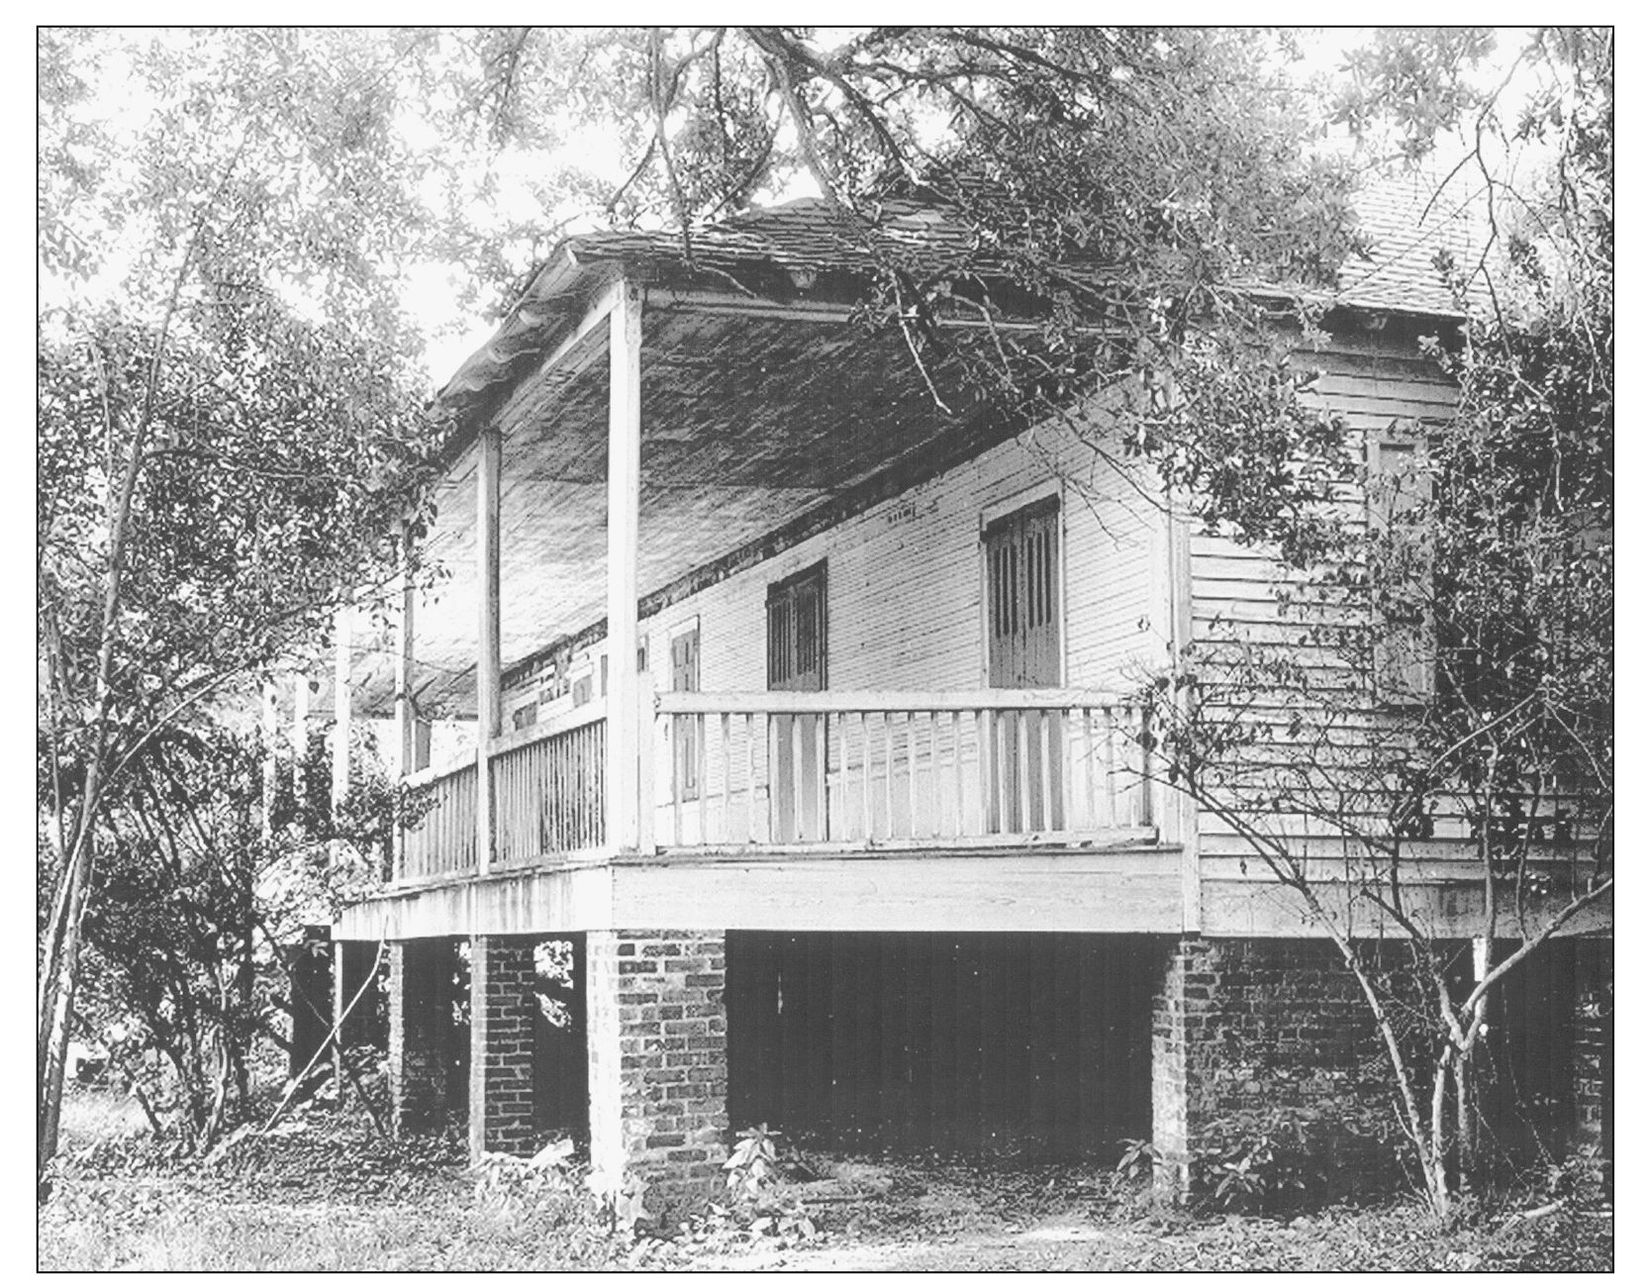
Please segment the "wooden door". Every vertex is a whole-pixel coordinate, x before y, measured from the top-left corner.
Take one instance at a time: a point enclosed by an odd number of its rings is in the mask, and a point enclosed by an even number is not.
[[[673,797],[680,802],[699,799],[702,787],[701,778],[704,736],[703,719],[698,715],[677,715],[672,729],[673,779]],[[699,630],[695,627],[671,638],[671,690],[677,692],[695,692],[700,691]]]
[[[774,691],[823,691],[826,686],[826,587],[824,563],[770,586],[767,598],[768,689]],[[825,765],[820,752],[821,717],[817,715],[773,716],[774,753],[770,763],[770,798],[772,833],[776,842],[819,841],[827,838],[824,811],[821,805]]]
[[[990,523],[985,530],[988,622],[988,682],[992,688],[1053,688],[1061,683],[1060,585],[1058,549],[1059,501],[1052,496]],[[1063,825],[1062,788],[1064,721],[1060,712],[1001,713],[992,722],[988,774],[990,828],[996,832],[1058,829]]]

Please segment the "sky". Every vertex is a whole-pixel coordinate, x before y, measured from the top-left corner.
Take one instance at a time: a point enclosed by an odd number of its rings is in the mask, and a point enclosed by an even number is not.
[[[488,339],[494,327],[461,301],[465,264],[428,262],[410,265],[401,298],[405,309],[427,340],[422,365],[434,389],[442,385],[459,366]],[[590,211],[571,201],[545,208],[543,190],[534,186],[535,175],[544,172],[546,157],[507,151],[476,159],[476,169],[487,168],[498,181],[491,208],[478,201],[470,207],[471,224],[482,231],[514,221],[550,228],[565,222],[564,232],[590,230],[601,225]],[[590,126],[571,132],[549,162],[587,173],[611,189],[623,181],[631,159],[622,155],[618,129]],[[1348,51],[1369,38],[1368,28],[1303,29],[1298,36],[1305,56],[1294,70],[1300,76],[1336,73]],[[120,74],[118,61],[105,76],[91,111],[118,129],[123,121],[136,126],[152,102],[136,82]],[[403,135],[421,147],[439,142],[431,126],[411,109],[398,120]],[[780,200],[818,194],[810,176],[799,172],[777,196]],[[108,289],[116,289],[130,258],[115,254],[109,263]],[[819,43],[827,48],[848,37],[852,28],[823,33]],[[52,303],[54,282],[41,279],[42,302]],[[1500,69],[1492,65],[1482,72],[1488,80],[1500,76]],[[1517,48],[1517,36],[1509,32],[1502,47]],[[432,204],[441,200],[438,192],[429,193]]]
[[[492,336],[492,324],[456,310],[457,272],[447,265],[429,264],[415,272],[404,295],[406,306],[429,336],[425,366],[437,387]],[[1303,57],[1291,70],[1296,77],[1333,76],[1343,68],[1347,53],[1370,40],[1374,29],[1366,27],[1299,28],[1297,34]],[[619,154],[618,133],[592,129],[569,141],[559,158],[616,186],[628,171],[629,160]],[[821,194],[810,175],[799,170],[777,196],[778,202]],[[531,202],[518,175],[512,175],[507,161],[501,171],[505,178],[505,198]],[[1479,70],[1478,77],[1487,88],[1503,77],[1505,64],[1494,57]],[[818,43],[827,50],[849,37],[857,27],[822,30]],[[1510,55],[1521,43],[1519,31],[1508,28],[1499,41],[1499,52]],[[568,231],[592,231],[600,224],[590,216],[575,217]],[[1453,150],[1445,166],[1465,150],[1465,144],[1458,141],[1441,149]],[[568,210],[553,212],[556,219],[576,212]],[[485,221],[485,212],[477,210],[477,218]],[[1516,94],[1521,85],[1509,86]]]

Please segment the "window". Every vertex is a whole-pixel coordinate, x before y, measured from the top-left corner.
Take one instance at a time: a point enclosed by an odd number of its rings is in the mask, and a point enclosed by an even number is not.
[[[989,686],[1000,688],[1051,687],[1061,682],[1059,622],[1058,531],[1058,498],[1050,497],[990,522],[984,532],[987,574]]]
[[[1062,679],[1059,556],[1059,497],[1051,495],[989,522],[983,532],[986,574],[988,684],[995,688],[1038,688],[1058,686]],[[1033,829],[1058,829],[1063,825],[1061,754],[1048,754],[1048,747],[1060,745],[1064,734],[1058,711],[1004,711],[994,716],[993,769],[998,783],[990,790],[991,830],[1004,831],[1021,824]]]
[[[769,586],[767,596],[767,650],[768,688],[774,691],[808,692],[825,690],[827,646],[826,567],[823,562]],[[828,763],[820,755],[821,714],[775,715],[772,721],[776,749],[772,767],[772,833],[784,842],[817,841],[826,838],[827,817],[820,805]]]
[[[518,730],[535,724],[537,720],[538,706],[536,702],[518,707],[512,713],[511,719],[513,729]]]
[[[769,586],[767,598],[768,636],[768,686],[770,690],[815,691],[825,690],[826,640],[825,596],[825,565],[821,563]]]
[[[593,699],[594,693],[593,674],[587,672],[580,677],[573,680],[571,689],[573,706],[577,708],[589,703]]]
[[[1414,521],[1415,510],[1429,498],[1424,430],[1413,422],[1394,421],[1384,433],[1370,435],[1366,508],[1372,545],[1377,555],[1371,572],[1372,612],[1372,665],[1375,696],[1383,705],[1418,706],[1431,698],[1434,688],[1434,623],[1429,603],[1431,580],[1427,543]]]
[[[677,715],[674,720],[672,739],[674,798],[685,801],[700,797],[704,731],[702,715]],[[700,690],[699,641],[698,626],[696,621],[692,627],[671,637],[671,691],[696,692]]]

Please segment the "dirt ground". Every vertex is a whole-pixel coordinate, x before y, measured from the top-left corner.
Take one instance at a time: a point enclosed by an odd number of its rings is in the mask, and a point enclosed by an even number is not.
[[[1606,1206],[1566,1201],[1533,1221],[1508,1222],[1505,1211],[1461,1231],[1440,1235],[1411,1201],[1325,1210],[1289,1219],[1165,1211],[1100,1167],[1002,1162],[986,1165],[936,1159],[806,1156],[812,1172],[772,1193],[777,1207],[799,1208],[817,1234],[803,1237],[796,1221],[752,1228],[752,1214],[741,1210],[635,1240],[603,1234],[575,1177],[519,1188],[491,1188],[468,1169],[459,1136],[394,1142],[378,1137],[359,1115],[306,1110],[261,1138],[250,1133],[206,1159],[172,1155],[141,1134],[141,1120],[112,1096],[79,1094],[71,1100],[65,1150],[52,1199],[39,1214],[39,1266],[46,1270],[491,1270],[530,1269],[938,1271],[1258,1270],[1374,1271],[1609,1270],[1613,1263],[1613,1216]]]

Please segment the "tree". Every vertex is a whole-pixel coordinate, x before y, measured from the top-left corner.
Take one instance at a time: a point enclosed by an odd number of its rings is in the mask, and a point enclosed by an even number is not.
[[[394,270],[417,228],[409,187],[419,175],[392,127],[397,49],[355,32],[41,33],[40,245],[43,284],[38,377],[37,565],[41,664],[38,756],[47,845],[42,874],[37,1100],[40,1174],[55,1152],[65,1050],[73,1021],[87,907],[97,881],[121,880],[136,782],[165,775],[189,735],[209,742],[212,712],[314,633],[339,603],[387,578],[397,520],[420,517],[419,481],[429,439],[410,362],[415,350],[397,307]]]
[[[1344,461],[1342,473],[1364,504],[1318,505],[1309,516],[1319,535],[1280,552],[1279,619],[1287,633],[1237,625],[1185,655],[1176,673],[1160,679],[1158,772],[1244,836],[1259,861],[1300,898],[1306,920],[1333,939],[1367,1000],[1388,1056],[1417,1172],[1435,1215],[1449,1222],[1481,1169],[1477,1100],[1489,1000],[1510,975],[1613,889],[1613,179],[1611,38],[1602,31],[1540,31],[1529,37],[1499,90],[1473,90],[1465,70],[1493,44],[1485,32],[1386,33],[1353,61],[1360,85],[1341,110],[1368,135],[1389,124],[1406,156],[1425,155],[1443,132],[1467,123],[1466,160],[1488,213],[1487,247],[1473,263],[1440,262],[1471,312],[1463,348],[1431,350],[1460,383],[1459,411],[1447,426],[1413,425],[1392,466]],[[1452,822],[1469,842],[1483,890],[1476,959],[1438,933],[1410,876]],[[1535,179],[1514,184],[1495,160],[1500,149],[1521,141],[1546,160]],[[1501,92],[1520,66],[1537,75],[1530,98],[1509,106]],[[1400,958],[1359,941],[1359,933],[1403,943]],[[1311,834],[1335,836],[1341,859],[1314,848]]]
[[[327,747],[317,736],[309,754],[292,759],[270,798],[262,775],[268,746],[212,720],[162,729],[103,795],[100,876],[84,917],[85,981],[79,1005],[87,1029],[103,1039],[122,1073],[134,1083],[156,1129],[169,1126],[184,1144],[206,1151],[250,1104],[251,1055],[256,1040],[286,1044],[276,1019],[294,992],[287,972],[307,920],[376,884],[396,807],[395,793],[368,744],[352,755],[352,788],[343,807],[332,807]]]
[[[1341,259],[1360,244],[1350,206],[1351,168],[1316,148],[1306,94],[1288,68],[1298,53],[1287,35],[1260,31],[1132,28],[874,28],[846,35],[803,28],[716,28],[591,33],[509,28],[473,34],[446,75],[453,111],[487,126],[495,148],[529,154],[603,121],[624,157],[623,176],[601,200],[612,222],[679,228],[684,259],[693,262],[695,231],[707,221],[810,182],[836,213],[841,231],[875,267],[865,323],[901,334],[924,375],[948,367],[1022,423],[1062,416],[1120,471],[1141,456],[1212,521],[1274,520],[1321,496],[1339,446],[1333,422],[1300,406],[1280,319],[1311,329],[1319,310],[1305,300],[1333,285]],[[883,202],[904,197],[933,202],[950,234],[903,251],[873,233]],[[1098,393],[1111,397],[1124,428],[1101,435],[1073,412]],[[560,79],[580,86],[568,100],[542,91]],[[1230,466],[1238,453],[1265,466],[1250,472]],[[1317,467],[1284,467],[1305,452]],[[1170,384],[1179,399],[1163,414]]]

